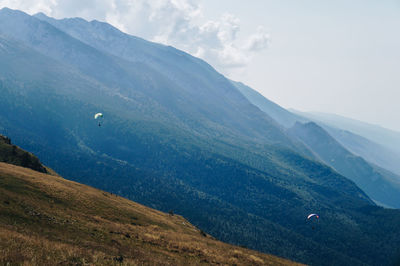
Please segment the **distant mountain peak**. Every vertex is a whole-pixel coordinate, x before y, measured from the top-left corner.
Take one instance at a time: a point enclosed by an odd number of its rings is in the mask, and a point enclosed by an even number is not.
[[[0,12],[9,12],[13,11],[18,12],[22,12],[22,11],[11,9],[7,7],[4,7],[0,9]]]
[[[48,18],[48,16],[42,12],[39,12],[35,14],[32,16],[39,18]]]
[[[95,20],[89,21],[83,18],[79,17],[72,17],[68,18],[64,18],[60,19],[61,21],[66,20],[72,21],[85,23],[89,23],[97,21],[98,20]],[[33,15],[32,16],[37,18],[43,21],[50,20],[58,20],[54,18],[49,16],[42,12],[39,12]]]
[[[22,16],[30,16],[30,15],[23,11],[15,9],[13,9],[6,7],[2,7],[4,8],[0,9],[0,14],[14,15],[15,17],[15,15]]]

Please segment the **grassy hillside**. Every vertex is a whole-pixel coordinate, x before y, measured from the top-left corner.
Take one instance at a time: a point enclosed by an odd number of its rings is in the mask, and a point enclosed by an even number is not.
[[[217,264],[256,265],[297,265],[289,261],[254,251],[222,243],[207,235],[192,225],[181,216],[159,212],[115,195],[58,177],[41,173],[33,170],[4,163],[0,164],[0,264],[15,263],[25,263],[41,265],[94,263],[108,265],[123,263],[128,264],[181,265],[208,263]]]

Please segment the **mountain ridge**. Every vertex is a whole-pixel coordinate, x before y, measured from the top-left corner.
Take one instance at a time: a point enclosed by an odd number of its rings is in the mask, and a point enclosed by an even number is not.
[[[235,92],[236,88],[224,77],[218,73],[209,65],[205,62],[189,55],[172,47],[151,43],[136,37],[128,35],[107,24],[95,21],[89,22],[82,20],[67,19],[59,20],[52,19],[42,14],[37,17],[65,31],[75,38],[104,52],[110,52],[114,55],[132,62],[141,62],[150,64],[152,68],[156,69],[173,80],[184,80],[183,86],[180,87],[185,91],[185,86],[195,86],[196,95],[190,92],[190,97],[194,97],[208,103],[208,108],[215,105],[222,105],[218,102],[216,102],[208,95],[212,95],[217,99],[221,99],[231,101],[236,101],[245,99],[239,92]],[[244,112],[249,112],[248,116],[252,120],[258,121],[258,127],[248,126],[247,132],[252,131],[256,133],[263,138],[267,135],[271,135],[273,142],[277,142],[281,143],[288,142],[292,142],[287,137],[275,137],[279,135],[285,136],[285,134],[278,124],[267,114],[260,112],[246,100],[246,102],[234,107],[238,110],[237,115],[242,116]],[[213,78],[218,84],[219,92],[209,89],[208,80],[206,80],[199,74],[203,68],[208,73],[212,74]],[[259,118],[261,113],[265,115],[262,119],[265,119],[270,125],[266,127],[262,126],[264,122]],[[176,52],[179,55],[172,57],[164,50]],[[224,118],[225,122],[227,120],[235,121],[229,115]],[[259,134],[261,126],[263,127],[263,134]],[[111,39],[112,43],[107,42],[107,38]],[[192,61],[198,63],[193,67]],[[147,45],[153,50],[148,51]],[[144,41],[147,46],[143,48]],[[167,62],[166,58],[172,58]],[[215,111],[215,113],[220,113],[220,111]],[[197,93],[201,90],[201,94]],[[222,112],[226,115],[226,111]],[[230,112],[235,111],[231,109]]]
[[[331,166],[343,175],[351,179],[372,198],[376,201],[395,208],[400,208],[399,201],[400,203],[400,189],[399,182],[392,182],[386,178],[372,166],[362,158],[354,155],[342,146],[321,127],[314,122],[310,122],[303,124],[297,122],[293,127],[289,129],[289,133],[300,138],[315,151],[326,164]]]
[[[338,172],[356,182],[371,197],[382,205],[396,208],[400,208],[398,194],[400,176],[395,174],[399,171],[398,156],[393,152],[391,152],[382,146],[354,133],[329,126],[317,120],[318,126],[314,123],[312,118],[302,117],[300,113],[294,114],[281,107],[263,96],[251,88],[239,82],[232,82],[249,100],[263,111],[270,113],[273,118],[287,128],[287,132],[294,137],[299,137],[310,150],[314,152],[316,158],[337,170]],[[379,187],[387,192],[379,191]],[[339,152],[342,156],[337,156]],[[322,149],[321,150],[321,146],[326,146]],[[354,155],[361,156],[358,158]],[[331,158],[335,157],[336,161]],[[300,125],[304,122],[304,126]]]
[[[385,128],[381,126],[370,123],[364,122],[359,120],[338,115],[320,112],[300,112],[295,110],[293,111],[299,114],[321,122],[328,125],[336,128],[345,129],[361,136],[381,145],[390,150],[400,152],[400,132],[393,130]]]
[[[240,82],[231,82],[255,105],[268,114],[279,123],[286,128],[292,127],[296,121],[304,123],[312,121],[316,122],[326,130],[340,143],[353,153],[363,157],[368,161],[379,166],[389,170],[394,173],[400,176],[400,152],[394,147],[387,143],[395,143],[399,141],[399,135],[396,142],[396,132],[389,130],[387,133],[384,128],[370,124],[355,120],[330,114],[320,113],[320,118],[310,113],[302,112],[291,109],[286,110],[277,104],[271,101],[253,89]],[[329,123],[329,121],[324,122],[323,115],[329,117],[337,117],[337,120],[342,120],[346,123]],[[362,128],[371,128],[372,133],[367,131],[363,133]],[[373,134],[381,131],[381,137],[376,138]],[[348,126],[353,123],[362,125],[357,129],[354,125]],[[386,141],[382,141],[382,136],[385,140]]]

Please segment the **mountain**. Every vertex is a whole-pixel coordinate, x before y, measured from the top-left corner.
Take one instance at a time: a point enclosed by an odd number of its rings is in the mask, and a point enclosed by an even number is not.
[[[85,264],[108,265],[121,264],[182,265],[207,263],[212,264],[260,265],[299,265],[290,261],[220,242],[193,226],[181,216],[172,213],[168,214],[157,211],[115,195],[55,176],[1,162],[0,163],[0,250],[0,263],[5,265],[14,264],[33,264],[38,265],[53,264]],[[8,153],[8,149],[16,146],[5,144],[0,147],[0,154]],[[8,157],[16,162],[19,158],[19,152],[25,152],[17,147],[17,155]]]
[[[155,64],[151,62],[144,63],[139,60],[132,60],[126,56],[116,57],[109,53],[118,51],[119,46],[110,44],[112,48],[105,52],[88,45],[45,22],[17,11],[2,9],[0,19],[0,30],[3,34],[23,42],[38,51],[64,63],[77,68],[82,73],[101,82],[110,88],[110,95],[122,97],[126,102],[133,100],[132,104],[136,104],[135,98],[140,97],[150,105],[147,107],[158,114],[166,113],[164,119],[171,124],[210,135],[219,133],[222,127],[227,134],[242,135],[252,138],[256,137],[274,143],[288,144],[292,149],[291,141],[269,116],[259,111],[251,104],[221,75],[215,71],[206,63],[173,48],[154,44],[147,44],[151,49],[148,53],[155,54],[150,58],[157,56],[154,60],[162,59]],[[122,47],[133,47],[136,53],[146,55],[142,48],[144,40],[132,37],[130,43],[121,43]],[[84,24],[105,30],[104,34],[111,38],[115,38],[112,34],[116,29],[95,21]],[[90,37],[93,30],[82,28],[81,32],[86,32],[85,36]],[[207,102],[207,106],[203,106],[202,102]],[[82,27],[82,23],[77,26]]]
[[[305,122],[309,120],[299,115],[297,115],[287,110],[275,103],[271,101],[262,95],[258,92],[246,85],[240,82],[231,81],[234,86],[253,104],[261,110],[272,117],[276,121],[284,127],[289,128],[293,126],[297,122]]]
[[[18,145],[38,155],[44,163],[66,178],[93,186],[163,211],[171,210],[184,216],[197,227],[221,240],[315,265],[339,264],[374,265],[391,262],[396,257],[400,239],[393,231],[398,229],[398,211],[378,207],[356,184],[316,159],[315,155],[304,144],[288,135],[278,123],[247,100],[233,84],[203,61],[173,48],[149,42],[123,33],[105,23],[75,19],[60,20],[63,27],[17,11],[2,9],[0,13],[0,91],[0,126]],[[313,211],[320,215],[320,226],[314,230],[305,218]],[[92,116],[98,112],[104,113],[104,120],[100,128]],[[81,35],[72,35],[77,27],[82,31]],[[127,55],[120,54],[124,48]]]
[[[357,120],[333,114],[324,113],[320,112],[301,112],[295,111],[303,116],[307,117],[316,121],[320,121],[329,126],[340,129],[349,131],[353,133],[361,136],[381,145],[390,150],[397,152],[397,154],[400,154],[400,132],[395,131],[388,129],[382,127]]]
[[[341,174],[352,180],[375,201],[394,208],[400,208],[400,177],[392,174],[390,178],[380,170],[370,164],[361,157],[355,155],[350,152],[341,145],[322,128],[313,122],[302,124],[298,122],[289,130],[290,134],[299,138],[313,150],[319,157],[322,161],[331,166]]]
[[[345,127],[341,129],[337,127],[330,126],[323,121],[314,118],[304,113],[296,111],[292,113],[266,98],[262,95],[251,88],[239,82],[232,82],[242,93],[247,99],[261,110],[268,114],[280,124],[287,129],[295,125],[296,122],[306,123],[313,121],[323,128],[338,142],[349,151],[354,154],[364,158],[370,165],[369,169],[372,167],[381,173],[387,179],[394,180],[395,184],[400,179],[392,176],[400,175],[400,154],[380,144],[374,142],[366,138],[351,132]],[[372,165],[375,165],[393,172],[387,175],[378,170]],[[351,124],[349,121],[347,124]],[[394,199],[390,201],[395,201]]]
[[[353,153],[363,157],[370,162],[388,170],[400,176],[400,150],[398,144],[400,140],[400,133],[377,126],[356,120],[332,114],[320,113],[309,113],[292,110],[295,114],[311,121],[317,122],[321,126],[332,136],[346,148]]]
[[[329,126],[321,122],[319,124],[332,136],[345,147],[351,152],[364,158],[368,161],[379,166],[388,170],[400,176],[400,153],[392,150],[380,144],[374,142],[364,137],[355,134],[347,130]]]

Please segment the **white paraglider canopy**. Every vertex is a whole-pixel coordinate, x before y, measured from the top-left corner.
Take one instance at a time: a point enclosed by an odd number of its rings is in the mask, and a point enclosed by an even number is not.
[[[103,115],[102,113],[97,113],[94,115],[94,119],[98,119],[100,116],[102,119]]]
[[[314,213],[313,214],[309,214],[307,217],[307,219],[309,219],[314,216],[318,219],[319,219],[319,215]]]
[[[102,123],[103,117],[103,113],[97,113],[94,115],[94,119],[98,121],[98,126],[100,127]]]

